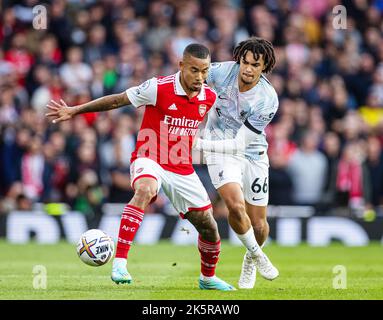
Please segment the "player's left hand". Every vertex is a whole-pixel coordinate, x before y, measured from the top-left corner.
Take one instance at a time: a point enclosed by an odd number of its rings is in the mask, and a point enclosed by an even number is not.
[[[47,117],[53,117],[55,118],[51,121],[54,123],[58,123],[59,122],[68,120],[72,118],[75,114],[75,108],[71,107],[68,107],[66,103],[61,99],[60,98],[60,103],[55,102],[57,101],[51,100],[51,102],[47,104],[47,108],[53,111],[46,114],[44,115]]]

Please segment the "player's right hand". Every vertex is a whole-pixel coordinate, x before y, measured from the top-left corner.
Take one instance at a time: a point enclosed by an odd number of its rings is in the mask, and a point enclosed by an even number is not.
[[[57,101],[52,100],[45,106],[53,112],[46,113],[45,116],[48,117],[54,117],[54,118],[51,123],[57,123],[59,122],[68,120],[72,118],[75,114],[75,108],[71,107],[68,107],[66,103],[61,99],[60,98],[60,103],[56,102]]]

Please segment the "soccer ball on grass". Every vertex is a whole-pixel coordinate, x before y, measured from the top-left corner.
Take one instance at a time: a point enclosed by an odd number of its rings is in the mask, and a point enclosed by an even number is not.
[[[104,232],[98,229],[91,229],[82,234],[77,244],[77,253],[80,259],[86,264],[92,266],[100,266],[106,264],[110,260],[114,253],[114,244],[113,239]]]

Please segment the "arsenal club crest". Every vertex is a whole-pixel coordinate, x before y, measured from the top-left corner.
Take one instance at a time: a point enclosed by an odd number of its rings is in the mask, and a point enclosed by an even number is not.
[[[202,105],[199,105],[199,113],[202,118],[205,114],[207,109],[207,106],[204,104],[200,104]]]

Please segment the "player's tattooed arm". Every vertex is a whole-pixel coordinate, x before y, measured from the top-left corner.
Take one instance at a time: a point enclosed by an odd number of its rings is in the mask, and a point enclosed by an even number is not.
[[[125,92],[121,92],[123,93],[109,95],[99,98],[83,104],[71,107],[66,104],[61,98],[59,102],[52,100],[47,104],[47,108],[50,109],[50,112],[46,114],[46,117],[53,117],[52,123],[56,123],[62,121],[68,120],[79,114],[93,112],[99,112],[106,111],[118,108],[127,105],[131,104]]]

